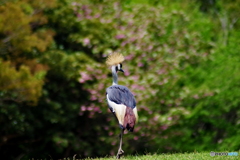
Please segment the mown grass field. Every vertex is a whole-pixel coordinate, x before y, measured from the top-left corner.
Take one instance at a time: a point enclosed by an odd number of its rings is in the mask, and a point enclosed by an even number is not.
[[[240,155],[238,151],[238,156],[215,156],[211,157],[210,154],[210,152],[193,152],[191,153],[175,153],[161,154],[157,154],[139,155],[128,155],[124,157],[123,157],[120,159],[127,160],[148,160],[193,160],[223,160],[227,159],[235,160],[240,159]],[[109,156],[107,156],[103,158],[87,158],[87,160],[115,160],[115,157]],[[61,160],[80,160],[77,158],[65,158]]]

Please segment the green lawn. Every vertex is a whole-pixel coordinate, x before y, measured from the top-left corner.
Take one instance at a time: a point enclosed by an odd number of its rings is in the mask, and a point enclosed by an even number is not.
[[[199,152],[194,152],[192,153],[187,153],[165,154],[156,154],[150,155],[152,154],[147,155],[143,155],[127,156],[120,158],[123,159],[128,159],[145,160],[159,160],[157,159],[166,160],[191,160],[189,159],[198,160],[208,160],[229,159],[240,159],[240,155],[238,151],[238,156],[216,156],[212,157],[210,156],[210,152],[205,152],[197,153]],[[88,160],[115,160],[115,157],[107,157],[105,158],[96,158],[94,159],[88,158]]]

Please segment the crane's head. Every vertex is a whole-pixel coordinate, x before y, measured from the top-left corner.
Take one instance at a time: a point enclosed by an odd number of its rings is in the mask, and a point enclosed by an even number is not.
[[[116,72],[119,71],[124,72],[122,69],[122,63],[124,60],[124,56],[122,54],[118,53],[114,53],[110,55],[109,55],[107,59],[106,64],[110,66],[115,66],[116,70]]]
[[[121,63],[117,65],[116,68],[116,72],[119,71],[124,72],[124,70],[122,70],[122,64]]]

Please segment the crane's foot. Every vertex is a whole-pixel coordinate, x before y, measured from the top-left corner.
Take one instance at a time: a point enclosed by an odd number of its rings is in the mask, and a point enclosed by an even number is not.
[[[124,155],[124,151],[122,149],[118,150],[118,152],[116,158],[116,159],[120,159],[120,157]]]

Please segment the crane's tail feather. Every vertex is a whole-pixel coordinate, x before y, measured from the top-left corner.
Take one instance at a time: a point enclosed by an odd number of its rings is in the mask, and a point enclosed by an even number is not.
[[[138,117],[136,117],[134,112],[132,108],[128,107],[126,107],[126,111],[125,113],[123,127],[128,129],[129,131],[133,132],[136,121],[136,118]]]

